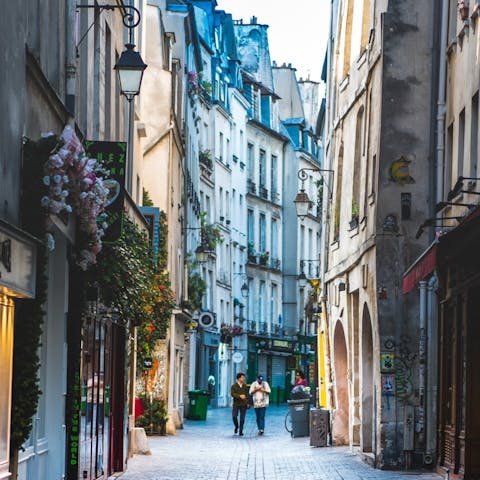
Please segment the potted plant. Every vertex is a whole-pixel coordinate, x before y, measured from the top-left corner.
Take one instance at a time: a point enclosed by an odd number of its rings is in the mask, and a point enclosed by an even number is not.
[[[351,219],[349,223],[350,224],[350,228],[351,230],[355,229],[358,225],[359,221],[359,208],[358,204],[354,198],[352,201],[352,208]]]
[[[259,257],[260,263],[262,265],[267,265],[270,255],[269,251],[264,251],[266,252],[261,253]]]
[[[146,433],[150,435],[166,435],[166,424],[168,420],[168,412],[164,399],[157,397],[151,397],[149,398],[144,395],[140,395],[140,399],[144,410],[143,414],[138,417],[136,421],[136,426],[144,428]]]
[[[256,254],[253,242],[249,242],[247,247],[247,251],[248,261],[254,263],[256,263]]]
[[[199,153],[199,162],[208,168],[211,169],[213,168],[213,164],[212,155],[211,151],[208,149],[201,149]]]

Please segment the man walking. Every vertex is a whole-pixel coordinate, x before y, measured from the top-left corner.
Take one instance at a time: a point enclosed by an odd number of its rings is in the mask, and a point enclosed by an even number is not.
[[[258,430],[258,435],[263,435],[265,427],[265,417],[266,409],[269,404],[269,397],[271,390],[269,384],[264,380],[262,375],[258,375],[256,381],[252,383],[249,392],[253,397],[253,403],[256,415],[256,419]]]
[[[238,373],[236,377],[237,379],[236,383],[233,384],[231,388],[231,395],[233,398],[233,402],[232,417],[235,428],[234,434],[239,433],[240,437],[244,435],[243,430],[245,419],[246,411],[249,406],[248,393],[248,389],[245,383],[245,378],[246,378],[244,373]],[[238,414],[240,414],[240,421],[238,421]]]

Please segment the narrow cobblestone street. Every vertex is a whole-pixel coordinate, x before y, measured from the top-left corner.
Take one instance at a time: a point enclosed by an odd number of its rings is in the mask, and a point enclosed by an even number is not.
[[[360,480],[387,479],[398,480],[403,479],[440,480],[441,477],[431,473],[400,472],[382,471],[374,469],[364,463],[346,447],[311,448],[308,437],[292,439],[284,427],[284,418],[288,408],[271,406],[267,411],[265,435],[261,437],[257,435],[254,411],[248,411],[244,438],[234,434],[229,408],[217,409],[209,409],[206,421],[186,421],[184,429],[178,431],[176,436],[148,438],[152,454],[146,457],[137,455],[129,461],[127,472],[120,478],[124,480],[254,480]]]

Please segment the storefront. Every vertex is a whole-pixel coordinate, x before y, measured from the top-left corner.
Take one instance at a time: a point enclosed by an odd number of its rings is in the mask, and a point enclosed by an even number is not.
[[[426,370],[425,381],[426,423],[425,459],[438,466],[438,471],[450,478],[471,479],[480,478],[480,457],[476,454],[480,448],[480,415],[477,408],[480,401],[480,385],[476,368],[480,361],[480,352],[477,341],[480,336],[480,257],[478,250],[480,239],[480,208],[476,208],[456,227],[438,238],[414,263],[404,275],[402,292],[406,295],[420,295],[420,327],[424,334],[425,343],[420,353],[424,350]]]
[[[247,381],[249,383],[253,382],[259,373],[265,375],[267,380],[270,384],[272,392],[269,399],[273,403],[282,403],[286,401],[294,379],[294,372],[298,367],[296,359],[294,355],[294,342],[289,340],[270,338],[250,335],[248,339],[248,358]]]
[[[0,479],[10,478],[9,465],[10,421],[14,331],[14,298],[31,298],[35,297],[36,249],[35,240],[16,228],[0,220]]]
[[[448,471],[449,478],[480,479],[480,413],[478,407],[480,403],[480,385],[477,368],[480,363],[480,349],[477,342],[480,337],[480,256],[478,249],[480,238],[480,207],[456,228],[441,238],[438,258],[439,296],[439,323],[440,343],[439,370],[440,374],[439,385],[438,465],[443,472]]]

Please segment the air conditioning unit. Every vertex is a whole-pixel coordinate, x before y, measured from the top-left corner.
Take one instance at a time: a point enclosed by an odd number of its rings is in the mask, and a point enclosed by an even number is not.
[[[214,314],[211,312],[202,312],[199,317],[199,323],[202,327],[207,328],[213,327],[215,322]]]

